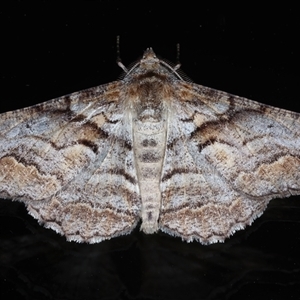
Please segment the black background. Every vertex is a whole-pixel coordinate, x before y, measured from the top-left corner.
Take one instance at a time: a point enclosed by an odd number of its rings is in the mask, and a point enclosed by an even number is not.
[[[0,88],[0,112],[32,105],[82,89],[116,80],[122,72],[116,64],[116,36],[121,35],[121,55],[123,63],[127,65],[140,57],[145,49],[151,46],[157,54],[171,61],[176,60],[176,44],[180,43],[182,69],[194,82],[283,108],[300,112],[298,91],[299,81],[299,19],[296,7],[285,5],[257,6],[244,2],[236,6],[213,3],[207,4],[196,1],[151,1],[80,1],[76,2],[10,1],[0,7],[1,45]],[[300,198],[292,197],[287,199],[273,200],[262,217],[256,220],[252,226],[237,233],[223,244],[204,246],[196,242],[188,244],[162,233],[149,236],[139,232],[138,228],[130,235],[93,245],[70,243],[55,233],[40,226],[26,211],[23,204],[6,200],[0,201],[0,299],[10,299],[15,296],[19,299],[298,299],[300,291]]]

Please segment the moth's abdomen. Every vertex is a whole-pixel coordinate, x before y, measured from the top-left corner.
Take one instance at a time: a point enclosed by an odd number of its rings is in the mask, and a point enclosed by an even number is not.
[[[157,122],[154,123],[148,122],[141,123],[139,120],[134,128],[134,151],[137,171],[142,205],[141,217],[142,221],[141,229],[146,233],[155,233],[158,229],[158,221],[161,205],[161,195],[160,184],[162,168],[165,153],[166,135],[166,130],[165,121]]]

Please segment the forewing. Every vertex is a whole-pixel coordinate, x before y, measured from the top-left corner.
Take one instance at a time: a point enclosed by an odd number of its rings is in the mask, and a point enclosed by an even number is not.
[[[178,98],[174,102],[168,126],[168,141],[162,177],[162,209],[160,217],[160,226],[162,230],[168,233],[179,236],[188,241],[197,240],[205,244],[221,241],[236,231],[243,228],[261,214],[271,199],[277,197],[287,197],[293,194],[300,194],[300,118],[299,114],[257,103],[253,101],[201,86],[180,81],[177,86],[177,92]]]
[[[137,222],[140,205],[137,181],[133,160],[131,126],[131,120],[126,111],[122,92],[122,81],[89,89],[43,103],[35,106],[6,113],[0,115],[0,197],[19,200],[25,203],[30,213],[47,227],[54,229],[58,232],[66,235],[69,240],[96,242],[124,233],[128,233]]]

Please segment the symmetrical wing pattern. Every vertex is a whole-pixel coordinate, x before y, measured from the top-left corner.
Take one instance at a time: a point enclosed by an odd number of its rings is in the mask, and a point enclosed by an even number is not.
[[[300,114],[265,105],[243,98],[184,81],[172,66],[156,57],[152,49],[148,49],[141,60],[128,71],[123,80],[118,81],[61,97],[35,106],[5,113],[0,116],[0,197],[24,202],[30,214],[46,226],[74,241],[93,243],[131,232],[141,218],[141,229],[146,233],[153,233],[160,229],[188,241],[196,240],[204,244],[222,241],[260,216],[272,198],[300,194]]]

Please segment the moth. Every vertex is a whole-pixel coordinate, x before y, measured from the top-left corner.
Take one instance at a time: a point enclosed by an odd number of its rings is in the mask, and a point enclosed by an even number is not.
[[[300,194],[300,114],[269,106],[183,80],[175,67],[157,57],[151,47],[144,52],[143,57],[127,72],[123,79],[74,93],[30,107],[0,114],[0,197],[24,202],[30,214],[46,227],[54,230],[71,241],[95,243],[128,233],[141,221],[141,231],[149,235],[160,230],[189,242],[196,240],[203,244],[222,242],[236,231],[242,229],[263,213],[269,201],[273,198]]]

